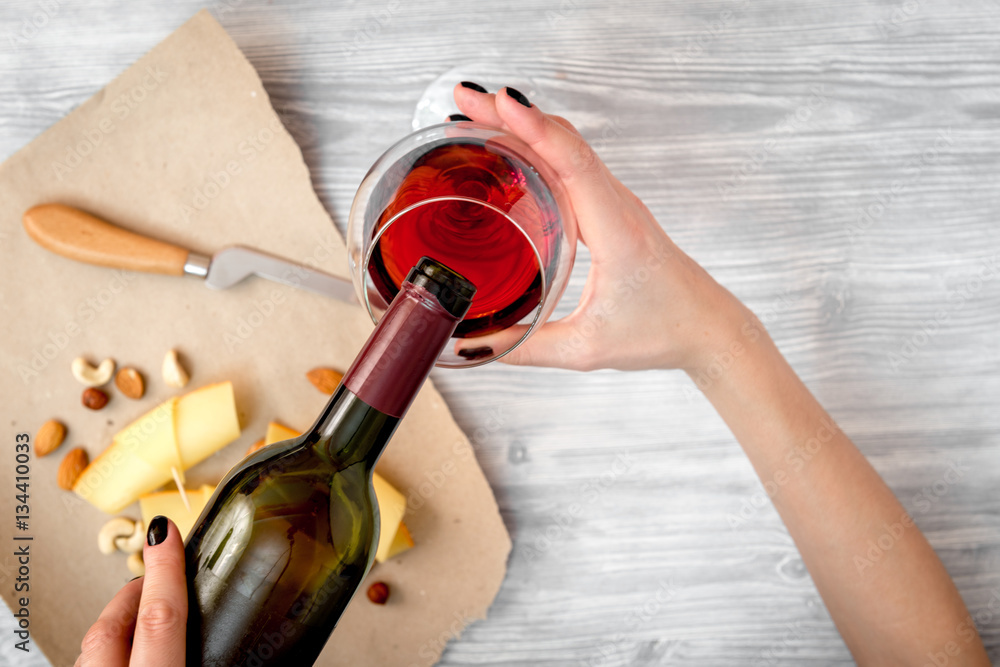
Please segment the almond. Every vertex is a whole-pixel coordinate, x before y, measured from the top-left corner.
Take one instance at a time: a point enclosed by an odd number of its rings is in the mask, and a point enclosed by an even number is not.
[[[331,368],[322,367],[318,367],[311,370],[307,373],[307,377],[312,384],[321,392],[328,395],[332,395],[343,378],[343,374]]]
[[[142,375],[136,369],[129,367],[125,367],[118,372],[115,378],[115,383],[119,390],[127,397],[133,399],[141,399],[146,389]]]
[[[108,402],[109,398],[107,394],[98,388],[91,387],[84,390],[81,399],[82,404],[89,409],[94,410],[101,410]]]
[[[36,434],[35,443],[35,453],[38,458],[43,457],[51,453],[61,445],[66,435],[66,427],[61,422],[54,420],[49,420],[43,424]]]
[[[244,456],[248,456],[253,453],[257,451],[265,446],[265,439],[260,439],[251,445],[246,452]]]
[[[86,451],[81,447],[76,447],[68,452],[60,464],[57,475],[57,482],[60,488],[67,490],[72,490],[75,484],[84,470],[89,465],[89,458]]]

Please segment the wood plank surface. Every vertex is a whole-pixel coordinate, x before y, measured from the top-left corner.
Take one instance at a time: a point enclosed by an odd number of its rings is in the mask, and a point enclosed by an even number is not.
[[[991,658],[1000,662],[1000,614],[987,607],[1000,593],[1000,151],[1000,3],[995,0],[864,2],[509,0],[503,3],[225,0],[208,6],[258,69],[279,113],[303,149],[319,194],[343,232],[355,188],[372,162],[391,141],[408,133],[414,104],[429,83],[452,66],[480,62],[506,65],[533,83],[538,104],[559,110],[581,128],[616,174],[643,199],[678,243],[759,314],[797,371],[886,479],[939,553],[977,620]],[[760,500],[761,486],[729,431],[687,377],[678,372],[578,373],[493,365],[477,370],[435,372],[434,379],[476,448],[515,543],[507,580],[487,620],[471,626],[445,653],[441,665],[843,665],[853,663],[776,512]],[[10,155],[95,92],[203,6],[198,1],[10,0],[0,4],[0,159]],[[13,650],[10,615],[0,615],[0,664],[41,667],[45,659]],[[581,292],[590,262],[583,250],[557,315],[568,313]],[[942,482],[951,465],[962,474],[953,485]],[[0,240],[20,230],[3,220]]]

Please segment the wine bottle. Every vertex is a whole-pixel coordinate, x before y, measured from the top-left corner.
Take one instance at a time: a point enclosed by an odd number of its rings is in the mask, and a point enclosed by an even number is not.
[[[233,468],[220,484],[185,543],[189,604],[187,664],[215,667],[313,664],[372,564],[379,535],[378,507],[372,485],[373,469],[390,438],[472,300],[476,288],[462,276],[424,256],[414,268],[312,428],[299,437],[261,449]]]

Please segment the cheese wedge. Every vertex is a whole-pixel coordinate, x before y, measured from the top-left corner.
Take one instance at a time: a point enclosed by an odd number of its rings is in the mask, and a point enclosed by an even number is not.
[[[178,490],[160,492],[142,496],[139,500],[141,515],[145,526],[149,526],[152,519],[158,515],[166,516],[176,524],[182,539],[186,539],[203,509],[214,492],[215,486],[203,485],[200,489],[186,490],[191,507],[190,511],[185,507]]]
[[[227,381],[206,386],[183,396],[177,399],[176,414],[176,426],[177,444],[184,469],[189,469],[239,437],[240,430],[232,384]]]
[[[380,537],[375,556],[376,561],[383,562],[389,558],[392,545],[400,526],[406,509],[406,497],[375,472],[373,478],[373,485],[380,512]]]
[[[413,547],[414,542],[406,524],[401,522],[394,538],[383,561],[389,559]]]
[[[183,483],[183,464],[177,444],[175,425],[176,398],[170,398],[153,410],[122,429],[114,438],[124,446],[134,451],[137,456],[153,468],[170,472],[172,468],[176,468]]]
[[[171,468],[176,467],[179,473],[190,468],[236,439],[240,434],[233,390],[230,381],[204,387],[181,397],[169,399],[130,424],[115,436],[111,445],[84,470],[73,489],[80,496],[106,513],[115,514],[144,494],[150,493],[173,479]]]
[[[278,442],[291,439],[298,437],[300,433],[271,420],[268,425],[265,437],[265,446]]]

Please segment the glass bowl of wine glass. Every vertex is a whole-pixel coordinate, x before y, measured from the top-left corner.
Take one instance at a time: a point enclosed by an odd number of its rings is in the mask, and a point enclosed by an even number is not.
[[[511,352],[547,320],[564,290],[574,261],[577,238],[577,224],[565,188],[556,173],[524,142],[503,130],[467,121],[431,125],[416,131],[394,144],[376,161],[360,185],[349,216],[347,240],[350,268],[359,300],[377,323],[411,268],[423,256],[431,257],[463,275],[478,288],[471,308],[438,361],[438,367],[466,367],[482,365]]]

